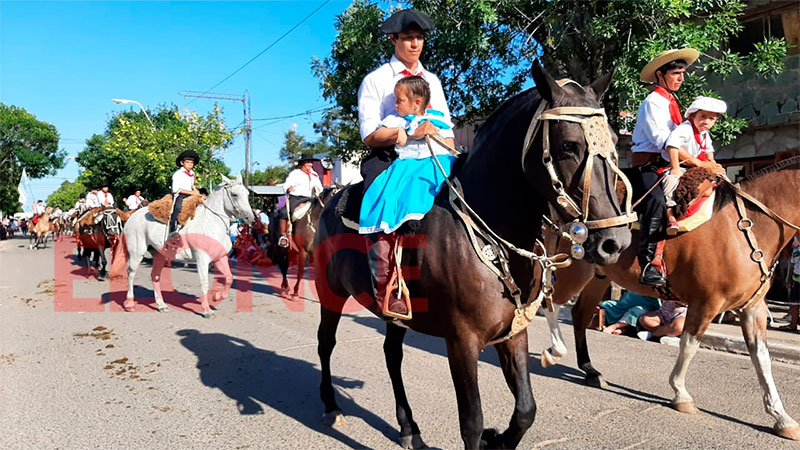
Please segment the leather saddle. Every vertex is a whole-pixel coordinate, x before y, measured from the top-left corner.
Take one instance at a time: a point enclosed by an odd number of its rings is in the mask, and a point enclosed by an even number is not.
[[[151,215],[158,221],[167,225],[172,214],[173,198],[172,194],[168,194],[160,199],[149,203],[147,207]],[[205,199],[205,195],[193,195],[183,199],[182,207],[178,217],[178,221],[179,225],[184,226],[196,215],[196,209]]]

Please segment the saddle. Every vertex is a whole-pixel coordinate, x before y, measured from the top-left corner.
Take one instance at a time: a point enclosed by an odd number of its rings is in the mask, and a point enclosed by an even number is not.
[[[158,221],[165,224],[168,224],[171,216],[173,203],[173,198],[172,194],[168,194],[160,199],[152,202],[148,205],[148,209],[151,215]],[[196,209],[205,199],[205,195],[193,195],[183,199],[182,207],[178,217],[178,222],[180,226],[184,226],[196,215]]]
[[[308,201],[298,205],[292,212],[292,222],[298,221],[306,216],[310,212],[312,204],[312,201]]]
[[[364,187],[363,181],[344,188],[339,195],[339,199],[335,208],[335,215],[340,218],[343,224],[350,229],[358,231],[359,227],[359,223],[361,204],[363,199]]]

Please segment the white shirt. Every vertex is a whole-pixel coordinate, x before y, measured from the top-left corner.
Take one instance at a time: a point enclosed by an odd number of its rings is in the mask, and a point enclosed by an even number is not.
[[[107,206],[114,207],[114,200],[113,195],[109,192],[97,191],[97,198],[99,202],[100,206]]]
[[[42,204],[36,203],[33,208],[35,214],[44,214],[45,212],[45,206]]]
[[[398,159],[420,159],[432,156],[427,144],[424,139],[408,139],[405,145],[402,146],[395,144],[395,150],[398,154]],[[414,120],[409,120],[395,114],[387,115],[381,122],[381,126],[389,128],[402,128],[407,130],[408,134],[412,134],[422,119],[429,116],[415,116]],[[434,151],[437,155],[446,155],[450,154],[448,150],[434,141],[431,141],[432,147]],[[436,116],[430,116],[440,120],[443,118]],[[446,129],[440,129],[440,134]]]
[[[323,188],[318,174],[312,169],[309,175],[298,168],[291,171],[284,184],[287,194],[290,187],[294,188],[290,195],[308,197],[314,197],[317,193],[322,192]]]
[[[90,193],[86,195],[86,205],[90,208],[94,208],[102,206],[96,194],[90,192]]]
[[[125,202],[127,206],[130,210],[133,210],[138,209],[142,202],[143,202],[144,198],[140,196],[138,197],[134,194],[128,197]]]
[[[363,141],[381,126],[381,120],[391,114],[395,114],[395,103],[394,89],[398,80],[405,77],[401,72],[406,69],[405,65],[393,55],[391,60],[366,76],[360,86],[358,93],[358,106],[360,133]],[[452,122],[449,110],[440,80],[432,73],[425,70],[421,62],[417,62],[417,71],[430,84],[431,98],[431,108],[443,112],[445,121]],[[454,134],[452,130],[441,130],[440,134],[445,138],[453,138]]]
[[[669,108],[669,100],[665,98],[657,92],[652,92],[645,99],[637,112],[636,124],[633,132],[632,139],[633,143],[632,152],[656,153],[661,152],[672,130],[677,126],[671,119]]]
[[[666,147],[685,148],[692,157],[697,157],[702,153],[714,153],[710,132],[703,130],[700,134],[701,141],[705,141],[706,149],[701,149],[700,145],[695,138],[693,129],[691,123],[687,120],[673,130],[666,142]],[[661,155],[666,161],[670,161],[668,153],[666,149],[661,151]]]
[[[181,190],[190,191],[194,190],[195,182],[196,177],[194,171],[188,171],[184,168],[180,168],[173,174],[172,179],[172,193],[177,194]]]

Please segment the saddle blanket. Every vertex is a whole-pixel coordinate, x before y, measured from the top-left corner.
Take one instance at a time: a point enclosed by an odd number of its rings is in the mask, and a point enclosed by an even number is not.
[[[168,224],[172,211],[173,198],[172,194],[166,194],[163,198],[151,202],[147,207],[151,215],[158,221],[165,224]],[[204,195],[192,195],[183,200],[181,211],[178,216],[178,221],[181,226],[185,226],[195,215],[197,207],[206,200]]]
[[[716,190],[708,196],[704,196],[698,199],[688,210],[686,215],[677,220],[680,233],[691,231],[710,220],[713,216],[715,195]],[[632,225],[633,229],[639,230],[641,225],[637,222]]]

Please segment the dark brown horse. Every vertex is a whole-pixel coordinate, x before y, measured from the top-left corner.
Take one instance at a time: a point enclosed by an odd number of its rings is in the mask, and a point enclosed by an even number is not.
[[[595,157],[589,150],[582,125],[565,116],[549,121],[549,159],[543,149],[544,127],[534,134],[529,151],[525,152],[526,133],[543,99],[551,107],[550,114],[558,114],[558,107],[577,107],[571,113],[598,117],[613,149],[606,121],[600,111],[600,98],[610,82],[610,75],[585,88],[573,83],[562,88],[537,62],[531,70],[537,86],[508,100],[482,126],[471,151],[457,160],[450,178],[460,181],[466,201],[491,229],[518,248],[532,250],[541,232],[542,218],[558,200],[552,175],[563,181],[563,195],[584,206],[590,220],[621,216],[614,190],[614,172],[606,159]],[[516,400],[509,428],[502,433],[485,430],[477,379],[478,354],[492,341],[507,335],[516,310],[513,294],[496,274],[485,265],[474,250],[466,229],[448,202],[450,187],[444,186],[432,210],[421,221],[416,235],[418,248],[404,250],[402,264],[420,276],[409,284],[412,297],[424,299],[414,303],[413,319],[403,323],[416,331],[444,338],[457,398],[461,435],[466,448],[514,448],[534,421],[536,409],[529,378],[527,331],[494,345],[508,385]],[[315,252],[316,286],[322,307],[318,339],[322,373],[321,394],[327,422],[335,425],[344,421],[331,384],[331,355],[336,343],[335,335],[345,301],[351,296],[377,315],[367,254],[373,243],[344,225],[336,207],[344,195],[337,195],[325,208],[319,222]],[[394,393],[402,445],[417,448],[424,445],[407,400],[401,374],[402,346],[406,328],[388,322],[384,350]],[[630,233],[625,226],[592,229],[585,244],[586,256],[591,262],[603,264],[615,262],[620,252],[629,245]],[[540,283],[538,265],[529,258],[510,252],[510,275],[520,288],[523,302],[538,295]],[[570,221],[565,210],[555,206],[562,219]]]
[[[104,210],[101,206],[88,211],[77,220],[74,228],[74,232],[78,246],[77,258],[85,264],[88,278],[92,273],[92,260],[97,268],[96,276],[98,281],[102,281],[107,272],[107,260],[105,254],[105,250],[113,247],[121,232],[123,223],[129,215],[118,209]]]
[[[678,359],[670,377],[670,384],[675,392],[671,405],[680,412],[697,413],[697,409],[685,386],[685,375],[702,337],[714,317],[724,311],[737,311],[746,343],[762,389],[765,410],[776,419],[774,429],[778,435],[795,440],[800,439],[800,426],[785,412],[772,376],[770,359],[766,343],[766,327],[767,307],[763,299],[768,289],[768,283],[762,287],[762,269],[751,257],[754,251],[739,224],[745,229],[749,221],[740,222],[741,218],[737,210],[734,190],[724,183],[717,189],[714,217],[693,231],[668,240],[665,245],[664,254],[670,287],[680,300],[689,306],[681,341]],[[632,245],[621,257],[618,263],[600,268],[584,262],[578,262],[558,273],[553,300],[558,306],[580,292],[579,302],[572,309],[578,367],[585,372],[587,384],[602,387],[604,383],[599,372],[593,367],[589,356],[585,332],[595,310],[611,281],[639,294],[658,297],[653,288],[638,284],[640,268],[636,259],[636,246]],[[800,191],[800,157],[794,157],[762,171],[741,184],[742,189],[792,224],[800,224],[800,204],[796,193]],[[767,268],[797,232],[778,218],[773,218],[744,199],[757,247],[763,251],[763,259]],[[548,316],[553,346],[542,353],[542,365],[550,365],[567,352],[557,323],[557,306]]]

